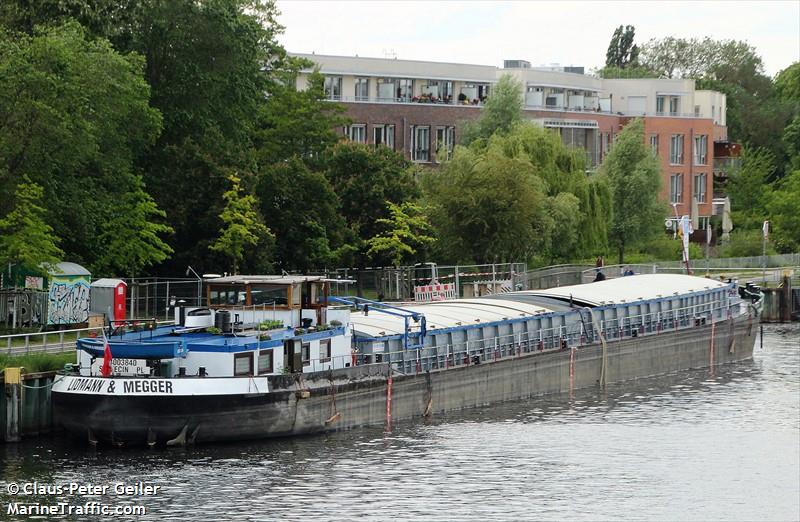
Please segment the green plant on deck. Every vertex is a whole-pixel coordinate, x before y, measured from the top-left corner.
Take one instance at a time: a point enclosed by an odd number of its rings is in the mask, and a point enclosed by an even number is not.
[[[337,320],[331,320],[329,324],[334,328],[337,328],[342,326],[342,322]]]
[[[271,335],[267,334],[260,334],[259,336],[259,340],[262,341],[267,341],[272,339]]]
[[[269,319],[271,320],[266,320],[261,322],[259,326],[259,330],[266,330],[279,329],[284,328],[284,323],[280,320]]]
[[[217,335],[222,333],[222,330],[219,328],[215,327],[211,326],[213,327],[208,327],[205,329],[206,333],[213,334]]]

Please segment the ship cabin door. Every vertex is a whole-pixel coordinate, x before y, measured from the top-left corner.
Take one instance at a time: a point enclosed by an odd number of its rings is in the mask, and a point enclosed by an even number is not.
[[[284,343],[284,364],[289,373],[302,372],[303,368],[301,346],[301,341],[287,340]]]

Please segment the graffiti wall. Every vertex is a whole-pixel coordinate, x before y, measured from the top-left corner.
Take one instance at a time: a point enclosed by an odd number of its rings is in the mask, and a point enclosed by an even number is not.
[[[87,322],[89,317],[90,301],[90,283],[89,278],[79,277],[53,277],[49,285],[48,306],[48,315],[47,324],[71,324]]]

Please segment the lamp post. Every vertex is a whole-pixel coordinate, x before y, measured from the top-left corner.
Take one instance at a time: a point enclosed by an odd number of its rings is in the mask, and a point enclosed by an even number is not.
[[[197,306],[202,306],[201,296],[202,286],[202,278],[191,266],[187,266],[187,269],[185,273],[188,277],[190,275],[190,271],[197,279]]]

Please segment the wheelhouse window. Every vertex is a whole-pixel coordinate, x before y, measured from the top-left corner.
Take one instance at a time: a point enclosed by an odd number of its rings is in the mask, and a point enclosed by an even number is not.
[[[673,174],[670,178],[670,203],[681,203],[682,201],[683,178],[683,174]]]
[[[426,162],[430,161],[430,128],[426,126],[414,126],[412,129],[412,142],[411,147],[412,157],[412,161],[422,162]]]
[[[302,343],[301,352],[301,357],[303,366],[309,366],[311,361],[310,356],[310,343]]]
[[[393,150],[394,150],[394,142],[395,126],[386,124],[387,125],[375,125],[373,128],[373,142],[375,146],[383,145]]]
[[[324,339],[320,341],[319,356],[320,362],[329,362],[331,359],[331,343],[330,339]]]
[[[369,98],[369,78],[355,78],[355,101],[367,101]]]
[[[286,305],[288,301],[287,286],[283,285],[257,284],[251,284],[251,305]]]
[[[273,362],[273,352],[272,348],[267,350],[260,350],[258,356],[258,374],[260,375],[273,373],[274,369]]]
[[[341,99],[342,91],[341,89],[342,85],[342,76],[326,76],[324,84],[325,96],[329,99],[337,100]]]
[[[225,286],[211,286],[209,294],[209,304],[218,306],[222,305],[237,306],[243,306],[247,304],[246,301],[247,295],[246,288],[242,285],[227,285]]]
[[[246,353],[238,353],[234,354],[234,376],[249,376],[253,375],[253,355],[250,351]]]

